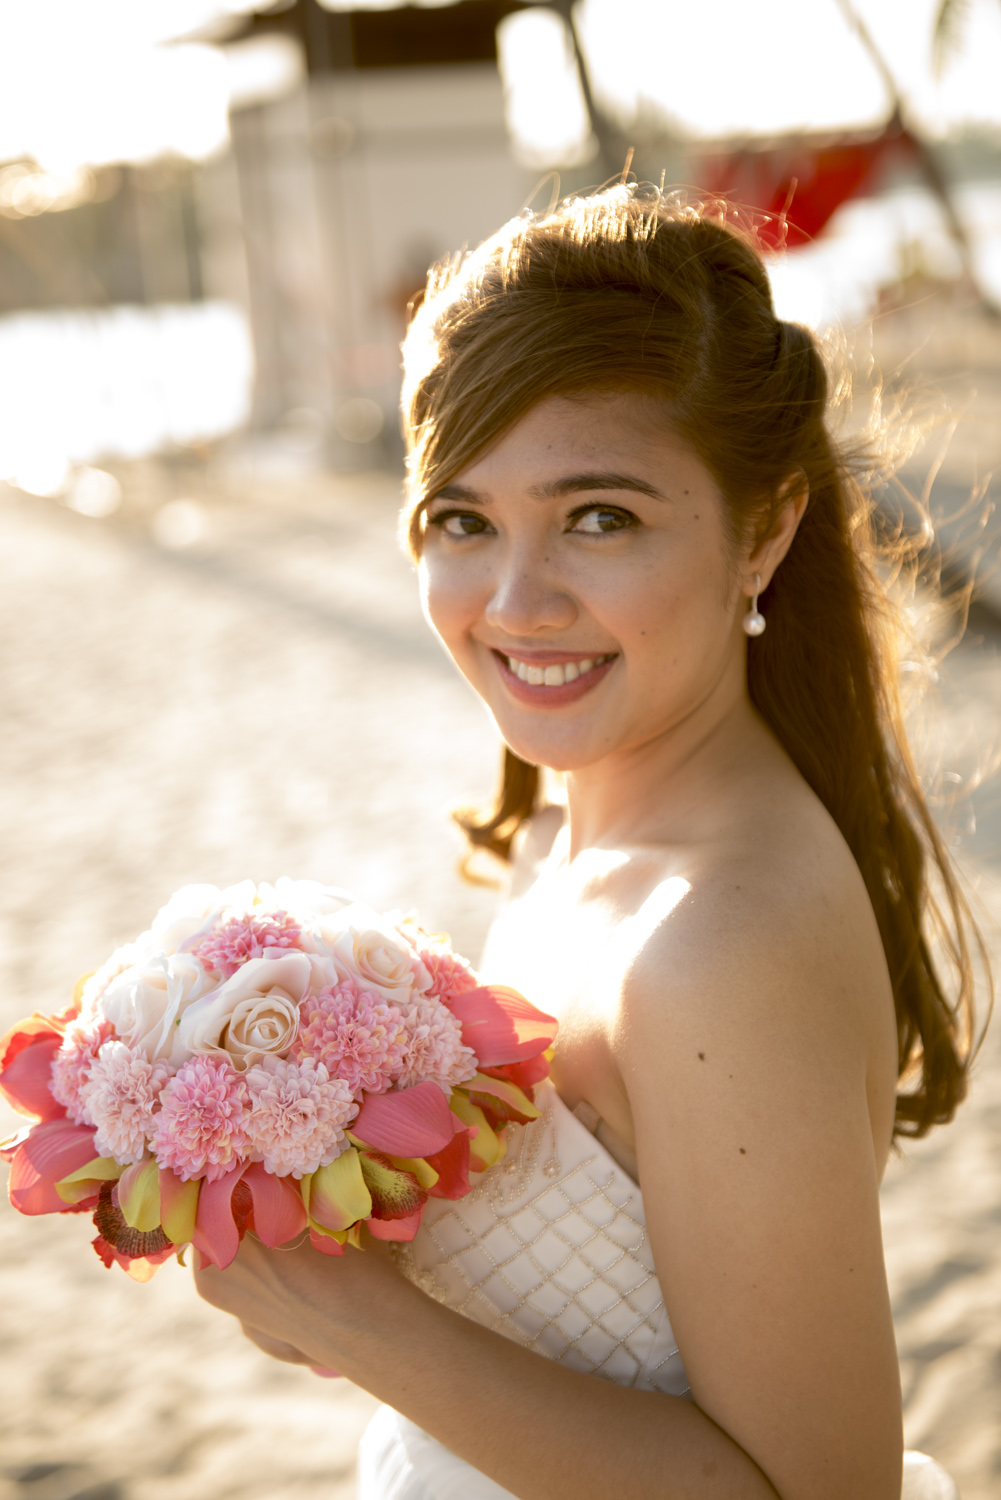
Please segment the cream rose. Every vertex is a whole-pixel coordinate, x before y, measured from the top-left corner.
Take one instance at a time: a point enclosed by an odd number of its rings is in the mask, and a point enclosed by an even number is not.
[[[239,1072],[262,1061],[265,1056],[285,1057],[295,1039],[298,1027],[298,1006],[309,987],[312,970],[309,955],[293,950],[281,950],[273,955],[247,961],[228,981],[186,1011],[178,1028],[180,1040],[189,1053],[225,1056]]]
[[[158,953],[126,970],[110,983],[96,1004],[95,1012],[111,1022],[119,1039],[151,1062],[158,1059],[178,1065],[189,1055],[179,1037],[179,1022],[188,1009],[211,991],[216,982],[191,955]]]
[[[351,920],[346,925],[343,920],[349,913],[340,914],[341,931],[335,935],[331,929],[337,917],[321,927],[327,948],[340,978],[354,980],[367,990],[377,993],[391,1003],[406,1004],[417,994],[425,992],[432,983],[430,975],[410,945],[392,928],[381,923],[374,912],[356,907],[350,911]]]

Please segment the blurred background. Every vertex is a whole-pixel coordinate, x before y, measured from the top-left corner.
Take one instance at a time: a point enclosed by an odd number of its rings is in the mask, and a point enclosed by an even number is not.
[[[969,626],[919,588],[910,603],[917,636],[945,659],[929,674],[919,654],[905,664],[928,691],[911,715],[922,772],[995,954],[1000,951],[1001,573],[990,477],[1001,459],[1001,0],[459,0],[407,5],[316,0],[0,0],[0,1029],[32,1009],[61,1008],[76,977],[141,928],[178,884],[294,874],[350,886],[377,906],[414,906],[475,959],[498,893],[462,882],[449,808],[490,793],[498,751],[490,726],[422,625],[412,574],[394,538],[403,459],[396,409],[407,308],[433,260],[479,241],[514,214],[621,174],[629,150],[636,177],[734,198],[774,220],[769,268],[780,314],[812,325],[855,383],[841,420],[857,428],[876,399],[916,404],[926,430],[900,471],[912,498],[880,497],[890,521],[918,530],[932,514],[948,587],[975,587]],[[0,1500],[346,1499],[354,1494],[354,1442],[373,1404],[362,1391],[269,1362],[194,1297],[183,1269],[168,1267],[146,1288],[105,1272],[86,1246],[88,1223],[20,1220],[0,1214],[0,1359],[4,1360]],[[1001,1494],[1001,1050],[989,1032],[960,1120],[894,1161],[883,1190],[884,1223],[910,1441],[950,1465],[967,1500]]]

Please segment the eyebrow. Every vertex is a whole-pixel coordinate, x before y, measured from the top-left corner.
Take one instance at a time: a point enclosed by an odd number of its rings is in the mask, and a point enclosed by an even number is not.
[[[592,471],[569,475],[529,487],[528,493],[535,498],[561,498],[570,494],[600,491],[629,491],[643,494],[659,500],[666,500],[666,496],[648,482],[632,475],[608,471]],[[477,505],[489,504],[487,497],[459,483],[453,483],[445,486],[432,497],[431,501],[448,500]]]

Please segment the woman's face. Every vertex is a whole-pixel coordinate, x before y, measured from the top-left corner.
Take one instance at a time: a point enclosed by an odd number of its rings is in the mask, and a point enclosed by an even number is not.
[[[525,760],[570,772],[634,749],[670,732],[709,702],[744,690],[743,640],[739,619],[746,605],[724,530],[723,502],[715,482],[698,458],[666,429],[662,409],[648,396],[622,394],[544,401],[428,503],[421,570],[425,614],[458,666],[488,706],[506,743]]]

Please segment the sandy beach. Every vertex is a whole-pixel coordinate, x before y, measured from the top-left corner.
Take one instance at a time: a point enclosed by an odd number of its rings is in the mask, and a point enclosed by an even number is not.
[[[0,789],[0,1028],[32,1010],[63,1006],[76,977],[141,928],[171,891],[187,881],[308,876],[351,888],[379,907],[412,907],[475,958],[497,896],[461,881],[455,867],[461,844],[446,815],[456,801],[486,796],[493,784],[498,753],[489,723],[422,624],[411,568],[394,543],[396,485],[384,476],[271,478],[136,466],[126,477],[126,505],[116,518],[98,522],[0,485],[2,739]],[[347,1500],[354,1495],[354,1444],[375,1403],[359,1389],[269,1361],[194,1295],[187,1272],[171,1263],[146,1287],[103,1269],[86,1243],[94,1232],[86,1218],[28,1220],[0,1212],[1,1500]],[[978,1061],[971,1097],[954,1125],[907,1149],[891,1167],[882,1193],[886,1244],[900,1353],[909,1444],[933,1453],[956,1475],[964,1500],[990,1500],[1001,1491],[1001,1053],[995,1026]],[[949,711],[936,734],[946,767],[998,736],[1001,676],[991,625],[953,656],[940,688]],[[992,947],[1001,953],[1001,844],[990,786],[980,796],[981,831],[959,847],[968,877],[989,916]],[[195,546],[171,551],[153,541],[150,519],[162,501],[183,496],[201,504],[205,532]]]

